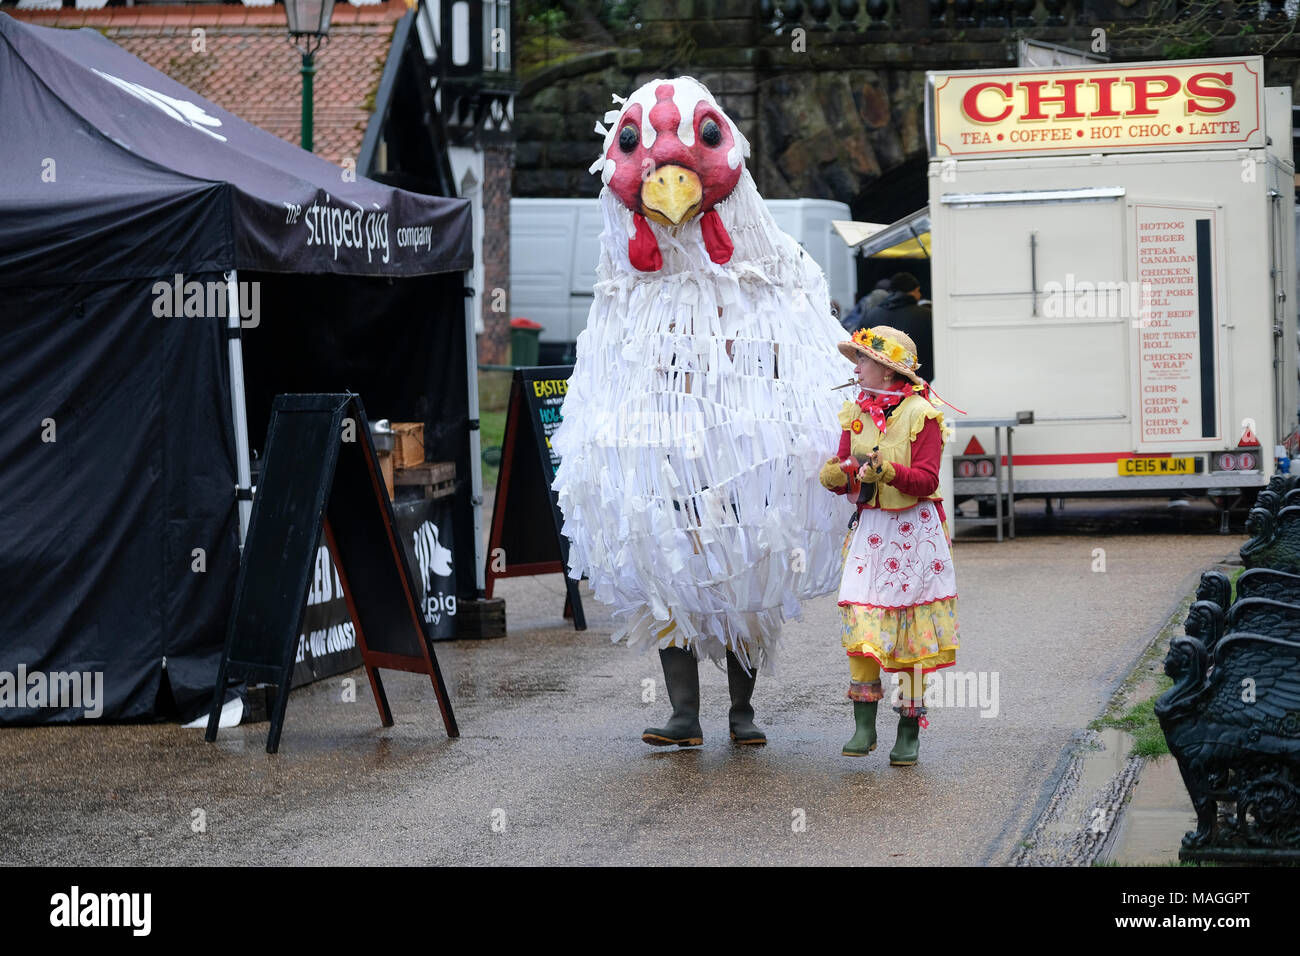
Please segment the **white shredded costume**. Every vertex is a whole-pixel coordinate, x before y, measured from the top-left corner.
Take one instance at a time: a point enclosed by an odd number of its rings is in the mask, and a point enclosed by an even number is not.
[[[838,348],[844,332],[831,312],[827,284],[818,265],[774,222],[746,168],[729,196],[715,207],[735,247],[725,266],[710,261],[697,217],[675,227],[649,224],[664,259],[661,270],[641,273],[630,264],[628,244],[634,233],[633,213],[605,186],[600,196],[604,224],[594,297],[553,443],[562,460],[553,482],[562,511],[572,579],[586,575],[598,600],[610,605],[620,626],[613,636],[635,648],[693,647],[697,656],[722,663],[729,648],[746,667],[771,672],[783,622],[801,615],[801,601],[836,590],[841,578],[840,545],[852,508],[843,498],[826,495],[817,478],[825,450],[839,440],[836,416],[843,397],[831,388],[846,378]],[[606,136],[607,149],[620,124],[615,122]],[[750,146],[733,126],[746,156]]]

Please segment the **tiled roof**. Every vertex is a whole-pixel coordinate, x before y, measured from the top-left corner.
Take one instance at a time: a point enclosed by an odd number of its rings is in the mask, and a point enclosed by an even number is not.
[[[212,4],[118,7],[90,10],[67,8],[48,11],[18,10],[6,3],[1,9],[18,19],[44,26],[96,28],[131,53],[201,95],[247,121],[298,145],[301,141],[301,57],[288,41],[283,8]],[[408,11],[404,0],[389,0],[368,6],[336,3],[329,39],[316,54],[313,105],[313,152],[339,165],[349,158],[356,160],[388,54],[396,21]]]

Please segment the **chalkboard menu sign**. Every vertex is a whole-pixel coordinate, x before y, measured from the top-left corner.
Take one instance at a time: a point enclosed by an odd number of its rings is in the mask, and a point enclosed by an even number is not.
[[[431,638],[436,641],[456,639],[457,579],[453,563],[455,552],[453,536],[454,520],[454,498],[449,495],[436,498],[417,498],[393,503],[396,525],[409,565],[415,577],[419,610]]]
[[[299,632],[291,684],[294,688],[354,669],[363,663],[356,642],[356,634],[336,567],[322,533],[316,548],[304,612]]]
[[[396,525],[410,568],[416,579],[418,605],[431,637],[435,641],[456,639],[456,575],[453,566],[453,499],[449,496],[439,498],[417,498],[393,503]],[[361,667],[363,662],[339,573],[323,534],[319,538],[298,641],[291,686],[295,688]]]
[[[535,414],[541,437],[544,443],[552,477],[558,469],[560,460],[551,443],[551,437],[562,421],[562,404],[567,391],[567,375],[573,371],[571,367],[564,367],[566,379],[525,379],[525,390],[530,399],[530,408]]]
[[[266,748],[272,754],[278,747],[310,588],[318,573],[319,535],[323,530],[352,623],[356,644],[367,672],[383,726],[394,723],[378,671],[380,667],[429,674],[449,737],[459,734],[426,626],[417,604],[417,591],[398,533],[361,400],[353,394],[277,395],[268,428],[265,463],[254,500],[224,652],[220,661],[206,738],[214,742],[228,681],[265,681],[278,686]]]
[[[561,460],[551,444],[551,437],[562,421],[562,405],[573,366],[517,367],[512,382],[485,574],[486,597],[492,598],[496,578],[555,573],[563,574],[566,587],[565,617],[572,617],[576,630],[586,629],[579,589],[567,573],[568,541],[561,533],[563,518],[551,483]]]

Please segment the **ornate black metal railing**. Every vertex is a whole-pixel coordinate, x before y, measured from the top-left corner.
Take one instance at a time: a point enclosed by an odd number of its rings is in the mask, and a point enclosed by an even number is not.
[[[930,27],[1023,27],[1064,25],[1073,15],[1079,0],[834,0],[789,0],[785,2],[762,0],[758,5],[758,19],[775,31],[789,29],[799,26],[816,31],[870,31],[899,27],[901,18],[901,5],[926,8]]]
[[[1270,32],[1292,28],[1297,16],[1294,2],[1277,0],[1156,0],[1137,10],[1116,0],[784,0],[761,0],[756,5],[756,17],[774,32],[783,33],[797,27],[815,31],[869,32],[910,26],[916,28],[998,28],[1021,29],[1069,26],[1077,23],[1102,24],[1115,21],[1158,23],[1195,17],[1214,21],[1238,21],[1249,29]]]

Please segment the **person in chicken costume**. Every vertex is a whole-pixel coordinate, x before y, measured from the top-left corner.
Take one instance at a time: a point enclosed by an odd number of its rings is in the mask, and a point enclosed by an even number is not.
[[[855,366],[858,395],[845,402],[837,418],[842,432],[836,454],[824,462],[819,478],[825,487],[854,501],[858,509],[843,545],[844,563],[838,601],[842,617],[842,642],[849,656],[850,682],[848,697],[854,702],[855,734],[841,749],[844,756],[865,756],[876,748],[875,713],[884,693],[880,672],[900,674],[897,741],[889,756],[891,765],[910,766],[918,761],[920,727],[927,726],[923,675],[954,664],[958,641],[955,576],[938,475],[944,438],[943,414],[930,400],[930,388],[917,374],[916,346],[908,335],[889,326],[859,330],[838,348]]]
[[[652,745],[701,745],[698,658],[728,669],[731,739],[739,744],[764,744],[751,702],[757,672],[771,672],[783,621],[799,617],[802,600],[833,591],[840,574],[835,544],[850,511],[830,503],[816,478],[827,444],[834,442],[833,416],[839,400],[827,386],[843,368],[835,346],[844,333],[832,312],[825,278],[811,258],[775,224],[744,164],[749,143],[703,85],[688,76],[647,82],[605,116],[603,153],[590,170],[602,176],[603,233],[593,302],[553,441],[562,461],[553,479],[569,540],[570,577],[586,574],[597,598],[612,607],[618,627],[612,640],[659,651],[673,714],[665,726],[647,728],[641,738]]]

